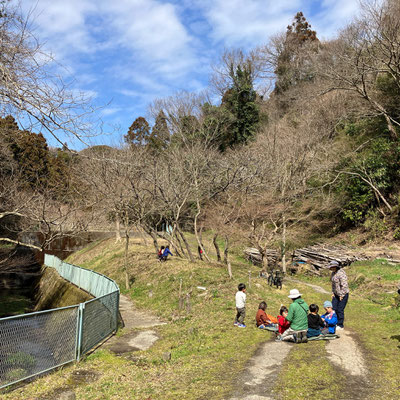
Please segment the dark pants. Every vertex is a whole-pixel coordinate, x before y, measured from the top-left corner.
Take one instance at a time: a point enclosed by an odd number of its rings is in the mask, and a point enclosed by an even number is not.
[[[237,323],[243,324],[245,316],[245,308],[236,308],[237,312],[235,320],[236,324]]]
[[[332,300],[332,302],[333,310],[336,312],[338,320],[337,326],[342,327],[344,326],[344,310],[347,304],[349,295],[348,293],[342,298],[344,299],[340,300],[339,296],[335,295]]]

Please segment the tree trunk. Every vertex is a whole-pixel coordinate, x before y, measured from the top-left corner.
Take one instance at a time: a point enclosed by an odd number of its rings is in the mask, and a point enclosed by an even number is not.
[[[227,265],[228,275],[231,280],[233,278],[231,264],[229,260],[228,259]]]
[[[199,253],[200,258],[202,261],[202,255],[203,254],[207,261],[210,262],[210,260],[201,242],[201,240],[200,236],[198,232],[197,225],[197,221],[198,217],[200,214],[200,206],[199,201],[197,201],[197,205],[198,209],[197,213],[195,214],[194,221],[194,231],[195,235],[198,245],[199,249],[203,250],[201,255],[200,250]]]
[[[117,243],[121,241],[120,224],[120,219],[119,214],[117,214],[115,222],[115,242]]]
[[[224,256],[224,263],[227,264],[228,262],[229,245],[229,240],[227,236],[225,238]]]
[[[179,246],[179,248],[183,256],[184,258],[185,256],[185,251],[183,247],[180,239],[176,230],[174,231],[174,235]]]
[[[286,230],[286,222],[285,215],[283,215],[282,218],[283,218],[282,231],[282,269],[285,274],[286,272]]]
[[[156,233],[150,228],[147,232],[151,237],[153,241],[153,243],[155,250],[155,251],[158,256],[158,253],[159,247]]]
[[[185,247],[189,256],[190,261],[193,263],[195,262],[195,260],[192,253],[189,245],[184,235],[177,224],[176,227],[176,229],[185,245]]]
[[[126,289],[129,290],[130,288],[130,281],[128,269],[128,259],[129,241],[129,232],[130,231],[126,230],[125,235],[125,254],[124,261],[125,267],[124,265],[125,275],[125,279]]]
[[[221,256],[219,247],[217,241],[218,234],[215,234],[213,238],[213,243],[216,251],[217,259],[218,262],[221,262]]]
[[[231,264],[229,260],[229,240],[227,236],[225,238],[224,258],[224,262],[227,266],[228,274],[230,279],[232,279],[232,271]]]

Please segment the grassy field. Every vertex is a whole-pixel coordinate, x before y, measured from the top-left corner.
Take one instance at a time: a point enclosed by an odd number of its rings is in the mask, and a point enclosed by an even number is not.
[[[165,263],[157,263],[151,246],[137,241],[130,248],[130,273],[133,283],[130,290],[124,289],[123,258],[123,246],[110,240],[96,243],[72,256],[68,261],[101,272],[115,279],[137,306],[163,318],[168,324],[156,328],[160,339],[151,349],[118,356],[100,348],[78,364],[71,365],[4,395],[3,399],[56,399],[58,393],[69,388],[75,391],[77,399],[166,399],[226,399],[232,390],[238,375],[260,344],[273,338],[273,334],[255,329],[254,318],[260,301],[267,300],[269,313],[277,315],[281,304],[289,305],[288,291],[296,286],[309,304],[314,302],[321,305],[327,296],[316,292],[304,284],[285,284],[281,291],[268,286],[266,280],[257,277],[259,269],[244,261],[239,250],[232,256],[233,280],[229,279],[225,266],[197,261],[194,265],[174,256]],[[394,293],[381,294],[400,279],[398,267],[378,262],[372,263],[358,263],[348,269],[352,291],[346,314],[346,324],[354,333],[364,352],[370,371],[368,378],[370,385],[368,399],[398,399],[400,395],[399,375],[400,365],[400,309],[393,307],[396,297]],[[285,360],[276,383],[275,396],[280,399],[344,399],[343,390],[347,377],[327,361],[324,342],[311,342],[305,345],[296,346]],[[239,282],[247,283],[248,289],[246,329],[240,329],[233,326],[235,310],[234,295]],[[329,290],[328,277],[304,278],[304,282],[317,284]],[[183,303],[183,309],[179,310],[179,286],[184,295],[190,293],[190,302]],[[372,298],[372,281],[378,296]],[[206,287],[205,291],[197,287]]]

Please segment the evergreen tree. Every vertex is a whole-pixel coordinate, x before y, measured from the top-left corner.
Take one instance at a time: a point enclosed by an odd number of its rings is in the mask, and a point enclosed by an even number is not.
[[[161,110],[158,114],[149,139],[149,147],[155,150],[159,151],[165,149],[168,145],[170,141],[170,134],[167,123],[167,119],[164,112]]]
[[[310,55],[317,51],[319,41],[317,37],[316,31],[312,30],[310,25],[307,21],[302,12],[298,12],[295,16],[292,24],[287,27],[285,38],[282,48],[283,48],[277,59],[277,64],[275,69],[276,79],[276,83],[274,92],[277,94],[282,94],[290,88],[303,81],[308,81],[313,79],[312,66],[310,62]]]
[[[222,152],[226,150],[227,145],[227,139],[231,130],[232,130],[235,122],[235,117],[226,107],[222,106],[215,106],[208,103],[205,103],[202,108],[203,116],[203,128],[204,133],[209,139],[212,144],[216,146]]]
[[[126,142],[133,146],[145,146],[149,141],[150,131],[150,127],[147,121],[144,117],[139,117],[135,119],[135,120],[129,128],[127,135],[124,136]]]
[[[234,116],[234,121],[230,129],[226,131],[226,135],[223,139],[221,144],[222,148],[231,147],[235,145],[247,143],[255,134],[257,130],[260,118],[259,108],[256,102],[257,96],[253,86],[250,64],[245,64],[242,66],[238,66],[235,71],[231,67],[231,73],[233,84],[231,88],[225,93],[222,102],[222,107],[224,107]]]
[[[41,133],[37,134],[26,131],[19,131],[15,140],[11,145],[11,149],[14,158],[17,162],[25,181],[30,185],[36,187],[44,186],[49,176],[49,151],[46,140]]]

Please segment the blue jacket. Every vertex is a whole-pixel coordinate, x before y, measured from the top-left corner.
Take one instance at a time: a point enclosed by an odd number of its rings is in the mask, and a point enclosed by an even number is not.
[[[174,256],[173,255],[169,249],[167,248],[166,247],[162,255],[163,257],[167,258],[168,255]]]
[[[327,313],[323,314],[321,317],[326,323],[328,325],[328,329],[330,334],[334,334],[336,329],[336,326],[338,321],[336,313],[332,309],[332,313],[331,314]]]

